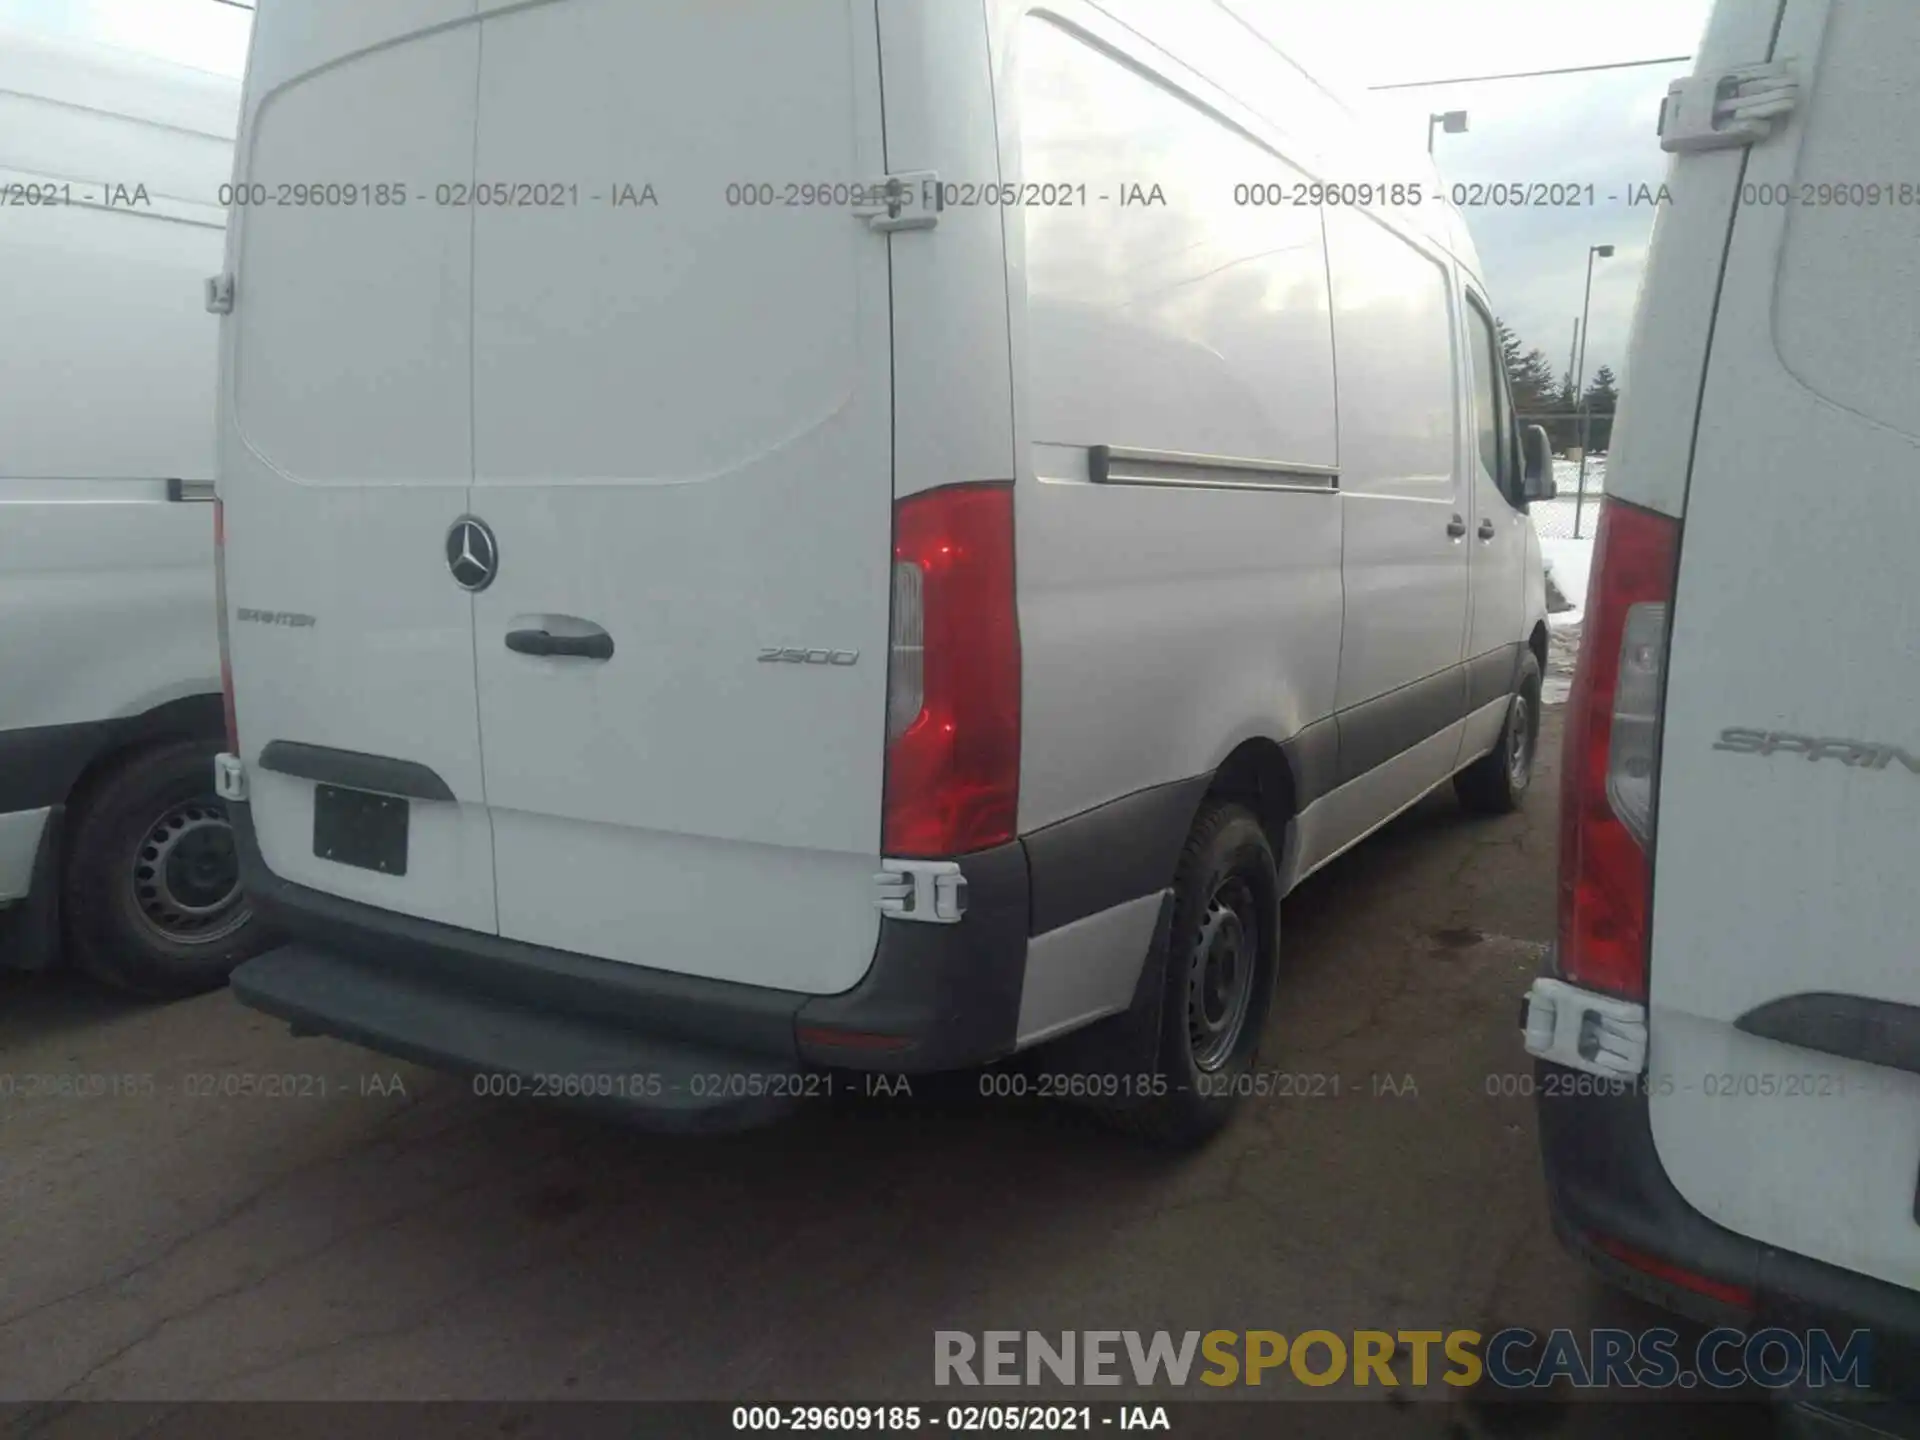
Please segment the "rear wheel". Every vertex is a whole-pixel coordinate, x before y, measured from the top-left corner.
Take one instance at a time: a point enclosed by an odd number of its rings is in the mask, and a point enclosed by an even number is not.
[[[233,967],[261,949],[262,934],[241,891],[233,839],[224,803],[212,791],[213,744],[183,739],[127,756],[81,801],[69,835],[62,898],[72,960],[89,975],[120,988],[158,999],[191,995],[223,985]]]
[[[1251,812],[1235,802],[1209,800],[1202,806],[1177,865],[1157,1050],[1144,1066],[1163,1092],[1114,1116],[1118,1122],[1157,1143],[1179,1149],[1196,1148],[1224,1127],[1237,1109],[1241,1080],[1252,1067],[1270,1004],[1278,946],[1278,885],[1275,858],[1265,830]]]
[[[1499,739],[1492,751],[1453,777],[1457,796],[1467,809],[1484,814],[1508,813],[1518,808],[1530,786],[1537,745],[1540,717],[1541,669],[1530,648],[1524,654],[1520,671]]]

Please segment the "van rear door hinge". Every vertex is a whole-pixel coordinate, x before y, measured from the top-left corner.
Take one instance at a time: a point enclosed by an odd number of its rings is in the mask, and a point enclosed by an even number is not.
[[[1800,94],[1790,61],[1776,61],[1692,76],[1672,82],[1661,108],[1658,129],[1662,150],[1674,153],[1692,153],[1754,144],[1769,138],[1775,121],[1793,111]]]
[[[852,214],[866,220],[871,229],[883,233],[934,228],[944,207],[942,188],[936,171],[917,171],[887,175],[866,183]]]
[[[874,877],[876,907],[885,915],[904,920],[946,924],[958,923],[964,916],[967,904],[967,882],[957,862],[948,861],[882,859],[883,871]]]
[[[215,314],[227,314],[232,312],[234,300],[234,276],[230,271],[206,279],[204,290],[206,311]]]

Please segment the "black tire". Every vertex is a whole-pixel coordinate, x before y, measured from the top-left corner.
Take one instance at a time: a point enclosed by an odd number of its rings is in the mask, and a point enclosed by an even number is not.
[[[1164,1091],[1143,1104],[1109,1113],[1112,1121],[1158,1145],[1181,1151],[1197,1148],[1225,1127],[1239,1106],[1238,1078],[1252,1069],[1271,1002],[1277,965],[1279,917],[1277,868],[1270,840],[1257,818],[1241,804],[1210,799],[1202,805],[1176,867],[1157,1052],[1138,1068],[1164,1083]],[[1244,984],[1244,993],[1214,983],[1230,976]],[[1226,1012],[1237,1007],[1237,1020]]]
[[[106,984],[150,998],[179,998],[224,986],[233,967],[262,949],[266,938],[241,893],[224,803],[214,794],[212,765],[216,743],[178,739],[124,757],[80,798],[68,830],[61,901],[69,956],[82,971]]]
[[[1455,792],[1466,809],[1480,814],[1503,814],[1518,810],[1530,786],[1537,747],[1542,683],[1540,664],[1530,648],[1524,653],[1514,692],[1510,695],[1507,717],[1494,749],[1454,777]]]

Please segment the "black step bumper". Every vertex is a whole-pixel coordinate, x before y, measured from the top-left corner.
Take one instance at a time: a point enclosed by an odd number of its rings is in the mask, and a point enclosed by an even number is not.
[[[1536,1100],[1540,1142],[1552,1222],[1562,1242],[1612,1283],[1675,1312],[1712,1324],[1754,1330],[1777,1325],[1802,1333],[1819,1327],[1842,1339],[1858,1328],[1872,1331],[1872,1389],[1903,1402],[1900,1410],[1878,1410],[1884,1421],[1920,1402],[1920,1293],[1767,1245],[1720,1226],[1692,1206],[1674,1186],[1654,1146],[1647,1094],[1640,1085],[1623,1085],[1613,1093],[1594,1093],[1591,1078],[1546,1062],[1536,1062]],[[1754,1295],[1752,1308],[1736,1307],[1630,1266],[1601,1248],[1606,1238],[1710,1280],[1741,1287]]]
[[[543,1096],[621,1110],[651,1127],[677,1130],[737,1128],[770,1120],[815,1090],[803,1078],[826,1067],[919,1074],[986,1063],[1013,1051],[1025,968],[1029,902],[1026,856],[1019,841],[960,859],[970,897],[966,920],[952,926],[882,919],[873,963],[857,986],[839,995],[817,996],[698,977],[559,951],[381,910],[288,882],[268,870],[258,849],[248,804],[229,804],[242,879],[253,906],[290,942],[238,967],[231,984],[238,999],[307,1033],[330,1035],[385,1053],[484,1078],[487,1092]]]
[[[262,955],[238,969],[231,986],[243,1003],[290,1022],[298,1033],[323,1033],[386,1054],[474,1077],[475,1094],[545,1099],[631,1113],[653,1130],[714,1131],[745,1128],[777,1118],[805,1095],[809,1081],[799,1060],[668,1039],[562,1009],[537,1008],[295,942]]]

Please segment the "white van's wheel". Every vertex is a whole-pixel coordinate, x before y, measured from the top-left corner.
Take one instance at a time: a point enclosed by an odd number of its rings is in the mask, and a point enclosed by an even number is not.
[[[71,957],[84,972],[120,988],[163,999],[193,994],[223,985],[233,967],[260,949],[260,933],[241,890],[231,830],[223,802],[212,791],[213,744],[188,739],[138,753],[122,761],[82,802],[68,835],[63,905]]]
[[[1182,1149],[1199,1145],[1223,1128],[1237,1109],[1243,1077],[1253,1064],[1272,995],[1278,947],[1278,885],[1275,858],[1265,830],[1251,811],[1236,803],[1212,799],[1203,804],[1177,865],[1158,1050],[1147,1067],[1164,1090],[1143,1105],[1114,1115],[1122,1124],[1159,1143]]]
[[[1539,662],[1530,649],[1525,652],[1514,693],[1510,696],[1507,718],[1494,749],[1454,777],[1456,793],[1463,805],[1471,811],[1489,814],[1505,813],[1517,810],[1530,786],[1537,747],[1542,683]]]

